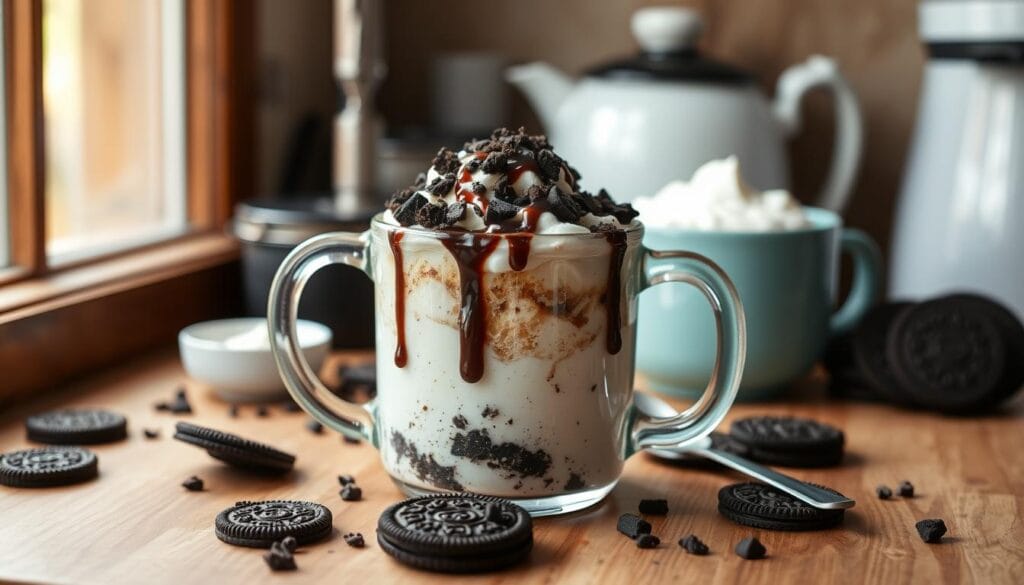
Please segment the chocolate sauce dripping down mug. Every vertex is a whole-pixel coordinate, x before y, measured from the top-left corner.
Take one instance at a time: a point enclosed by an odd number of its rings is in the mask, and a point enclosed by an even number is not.
[[[726,274],[708,258],[686,251],[658,252],[642,247],[642,225],[618,232],[548,235],[447,232],[392,226],[377,216],[366,233],[332,233],[316,236],[297,246],[280,267],[272,285],[267,315],[275,358],[287,388],[298,404],[316,419],[347,436],[367,440],[379,449],[386,470],[404,492],[466,491],[510,498],[536,516],[566,513],[595,504],[615,487],[628,456],[647,448],[684,447],[703,438],[720,423],[736,396],[745,358],[745,320],[738,294]],[[700,400],[676,416],[660,418],[644,415],[632,404],[638,295],[646,288],[669,282],[690,283],[706,297],[715,319],[717,356],[714,373]],[[347,402],[323,386],[298,349],[295,317],[303,288],[317,270],[335,262],[364,270],[375,283],[378,394],[365,405]]]

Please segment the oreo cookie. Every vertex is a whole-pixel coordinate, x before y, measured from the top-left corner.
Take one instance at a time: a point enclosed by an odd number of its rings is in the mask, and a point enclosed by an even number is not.
[[[318,541],[328,536],[333,531],[333,519],[331,511],[324,506],[313,502],[285,500],[256,501],[242,501],[219,513],[215,520],[215,532],[218,539],[232,545],[256,548],[267,548],[287,537],[293,537],[297,544],[306,544]]]
[[[893,323],[887,339],[887,357],[900,387],[922,405],[949,413],[966,413],[976,411],[999,401],[1003,394],[1004,375],[1008,354],[1007,343],[987,311],[980,309],[976,301],[954,298],[947,298],[918,304],[902,312]]]
[[[887,340],[892,324],[899,315],[914,304],[906,302],[894,302],[877,305],[868,312],[855,330],[851,343],[854,363],[857,367],[857,372],[868,384],[871,390],[880,397],[892,403],[908,406],[914,405],[914,398],[903,390],[900,381],[894,376],[887,352]]]
[[[790,417],[764,416],[743,419],[733,422],[730,428],[730,436],[747,448],[746,456],[758,462],[794,467],[825,467],[839,464],[843,455],[845,438],[843,432],[832,426],[809,419]]]
[[[412,498],[391,506],[382,513],[378,522],[377,539],[382,549],[401,563],[424,570],[449,573],[473,573],[494,570],[512,565],[525,559],[532,548],[533,541],[531,517],[525,510],[502,498],[467,494],[445,493]]]
[[[995,399],[1000,400],[1008,398],[1015,394],[1024,384],[1024,324],[1006,307],[994,300],[980,295],[965,293],[960,293],[945,297],[946,300],[973,305],[980,311],[986,314],[1000,332],[1006,344],[1007,353],[1006,366],[1001,384],[1002,390]]]
[[[294,467],[295,456],[278,450],[264,444],[242,438],[235,435],[187,423],[181,422],[176,425],[175,439],[203,448],[213,457],[230,465],[256,472],[278,474],[290,471]]]
[[[74,445],[106,443],[125,439],[127,435],[127,422],[124,416],[113,412],[97,409],[67,409],[47,412],[28,417],[25,424],[28,440],[41,443],[60,445]]]
[[[844,510],[824,510],[813,507],[773,487],[758,482],[748,482],[725,486],[718,492],[718,510],[721,515],[732,521],[742,525],[771,530],[796,531],[822,530],[833,527],[841,523],[844,517]],[[816,486],[834,493],[839,493],[824,486]]]
[[[0,485],[29,488],[61,486],[85,482],[98,476],[98,460],[92,452],[82,447],[64,446],[55,446],[22,450],[0,454]]]

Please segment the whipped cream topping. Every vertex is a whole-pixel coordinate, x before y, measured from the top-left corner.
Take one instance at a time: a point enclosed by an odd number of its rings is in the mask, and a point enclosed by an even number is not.
[[[621,230],[636,225],[636,214],[628,204],[618,206],[603,190],[595,196],[578,189],[576,172],[552,151],[545,138],[499,130],[490,139],[468,143],[457,153],[442,148],[425,174],[420,175],[415,185],[392,196],[383,217],[385,222],[393,225],[416,226],[432,229],[451,229],[475,232],[507,233],[566,234]]]
[[[634,200],[633,204],[645,225],[654,227],[688,229],[707,231],[779,231],[801,229],[810,225],[800,204],[787,190],[773,190],[759,192],[744,181],[737,157],[731,156],[724,159],[709,161],[695,171],[690,181],[674,181],[666,185],[652,197],[642,197]]]

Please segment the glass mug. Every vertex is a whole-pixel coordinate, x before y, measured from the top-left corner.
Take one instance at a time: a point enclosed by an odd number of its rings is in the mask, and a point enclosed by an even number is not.
[[[270,292],[268,319],[274,355],[287,389],[302,408],[325,425],[348,436],[367,440],[378,449],[387,472],[405,493],[415,495],[439,491],[465,491],[509,498],[536,516],[571,512],[597,503],[617,484],[625,459],[641,449],[685,446],[706,436],[720,423],[736,396],[745,357],[745,319],[737,292],[725,273],[710,260],[690,252],[655,252],[642,247],[642,226],[619,232],[546,235],[430,231],[386,224],[378,214],[365,234],[327,233],[299,244],[280,265]],[[668,282],[685,282],[697,288],[710,303],[717,329],[715,372],[702,397],[686,411],[665,419],[646,416],[632,404],[638,294],[645,288]],[[333,262],[363,269],[375,283],[377,370],[377,396],[364,405],[347,402],[324,387],[297,346],[296,319],[301,291],[314,272]]]

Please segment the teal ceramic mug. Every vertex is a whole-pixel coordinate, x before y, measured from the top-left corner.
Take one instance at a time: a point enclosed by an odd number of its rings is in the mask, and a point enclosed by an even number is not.
[[[644,244],[655,249],[684,249],[704,255],[718,263],[734,281],[747,315],[747,353],[739,400],[770,397],[807,372],[821,355],[830,336],[850,331],[877,299],[881,275],[881,260],[877,245],[862,231],[843,227],[840,216],[822,209],[804,208],[811,226],[796,230],[764,232],[701,231],[647,227]],[[715,361],[715,348],[705,342],[715,334],[714,322],[706,312],[706,301],[689,287],[673,284],[653,289],[640,297],[636,368],[645,376],[652,389],[676,395],[695,396],[707,385]],[[854,273],[850,295],[838,310],[833,310],[837,287],[840,251],[851,255]]]

